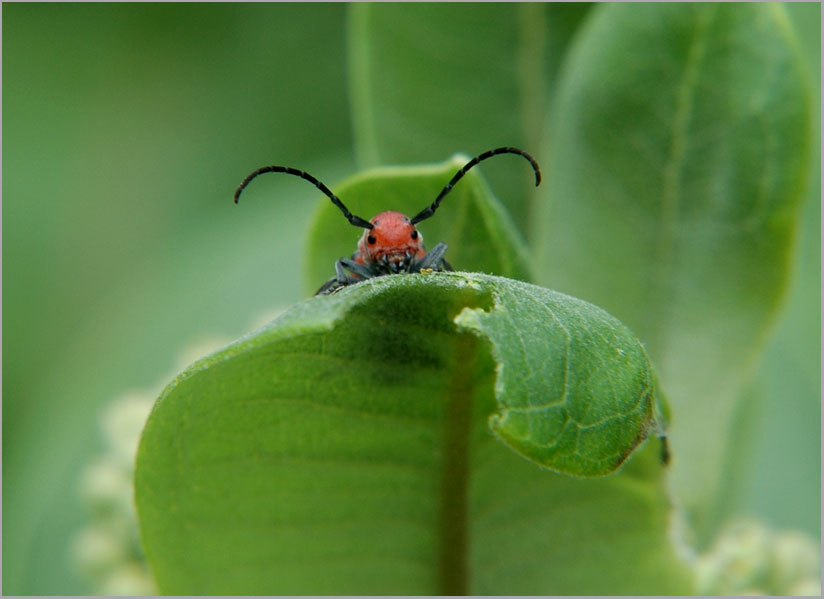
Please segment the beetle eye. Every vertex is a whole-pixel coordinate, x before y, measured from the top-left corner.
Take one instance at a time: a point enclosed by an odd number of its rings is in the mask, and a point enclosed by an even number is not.
[[[374,236],[370,235],[367,237],[367,241],[370,245],[376,243],[376,239]]]
[[[417,239],[418,237],[418,232],[417,230],[413,230],[411,233],[411,238],[413,239]]]

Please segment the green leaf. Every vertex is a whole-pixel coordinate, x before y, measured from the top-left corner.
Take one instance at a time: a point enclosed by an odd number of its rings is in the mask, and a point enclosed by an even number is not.
[[[161,592],[175,594],[423,594],[688,593],[688,577],[674,556],[666,532],[669,511],[656,444],[649,444],[615,476],[584,479],[556,474],[543,468],[594,478],[614,471],[654,426],[654,378],[643,348],[625,327],[603,311],[579,300],[521,282],[480,274],[434,273],[380,277],[305,301],[263,329],[188,368],[161,395],[144,430],[137,461],[136,494],[143,543]]]
[[[480,174],[486,163],[469,171],[446,197],[435,215],[420,224],[419,228],[429,249],[444,241],[449,247],[446,258],[456,270],[485,272],[522,280],[530,280],[529,256],[522,238],[505,210],[494,196]],[[384,210],[394,210],[413,216],[429,205],[457,171],[469,161],[470,157],[458,155],[438,165],[373,169],[354,176],[332,188],[351,211],[367,220]],[[321,284],[335,274],[334,264],[338,259],[352,255],[364,230],[350,226],[337,208],[325,197],[320,204],[309,233],[306,247],[308,292],[314,293]],[[522,157],[501,155],[490,160],[510,163],[510,177],[534,182],[533,174],[527,162]]]
[[[618,467],[645,436],[653,420],[653,412],[657,396],[655,381],[644,349],[628,330],[600,309],[584,302],[537,287],[513,284],[499,287],[493,310],[478,308],[464,310],[456,319],[458,326],[477,331],[490,340],[497,365],[496,393],[500,408],[490,419],[490,429],[514,449],[544,466],[563,472],[582,476],[607,474]],[[527,323],[540,323],[534,331]]]
[[[586,4],[484,3],[420,3],[398,4],[364,3],[351,6],[349,41],[353,124],[359,161],[362,167],[385,164],[425,162],[457,152],[475,154],[499,146],[514,145],[536,153],[542,139],[544,107],[554,88],[557,70],[567,42],[590,7]],[[490,180],[521,231],[527,230],[533,193],[528,181],[519,180],[501,167],[490,167]]]
[[[683,4],[601,5],[576,40],[564,68],[553,117],[552,156],[548,164],[546,198],[533,225],[539,281],[605,307],[631,327],[647,345],[673,404],[674,488],[705,543],[714,528],[711,504],[717,495],[736,400],[765,341],[786,289],[810,147],[809,89],[783,9],[773,4]]]

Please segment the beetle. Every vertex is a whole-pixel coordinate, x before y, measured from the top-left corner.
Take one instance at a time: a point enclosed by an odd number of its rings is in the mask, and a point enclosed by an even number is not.
[[[397,211],[380,212],[369,221],[351,213],[338,197],[323,183],[307,172],[290,167],[273,165],[258,168],[242,180],[234,195],[234,203],[238,203],[240,195],[248,184],[259,175],[272,172],[289,174],[303,179],[313,184],[339,208],[350,224],[366,229],[358,242],[358,248],[349,259],[341,258],[335,264],[335,276],[322,285],[315,295],[333,293],[346,286],[374,277],[395,274],[454,270],[444,258],[448,246],[441,241],[429,253],[424,248],[423,237],[416,225],[434,214],[443,199],[469,170],[482,161],[500,154],[517,154],[528,160],[534,171],[536,187],[541,183],[540,169],[536,160],[525,151],[512,147],[499,147],[476,156],[458,170],[432,203],[411,219]]]

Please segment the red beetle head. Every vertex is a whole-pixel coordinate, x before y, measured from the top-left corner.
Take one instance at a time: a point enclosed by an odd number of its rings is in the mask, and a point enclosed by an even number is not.
[[[394,211],[384,211],[371,219],[372,228],[365,230],[359,242],[358,248],[362,257],[365,262],[387,261],[391,263],[400,263],[414,256],[420,257],[424,251],[423,246],[423,236],[404,214]]]

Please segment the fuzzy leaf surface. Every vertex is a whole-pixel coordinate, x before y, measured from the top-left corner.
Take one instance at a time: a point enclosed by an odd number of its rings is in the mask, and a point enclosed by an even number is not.
[[[469,272],[384,276],[304,301],[266,327],[188,368],[163,392],[149,418],[137,457],[136,494],[144,547],[161,592],[175,594],[449,594],[688,593],[688,579],[670,547],[666,531],[669,511],[656,442],[649,442],[616,474],[612,474],[655,426],[654,376],[643,348],[626,327],[600,309],[573,298],[517,281]]]

